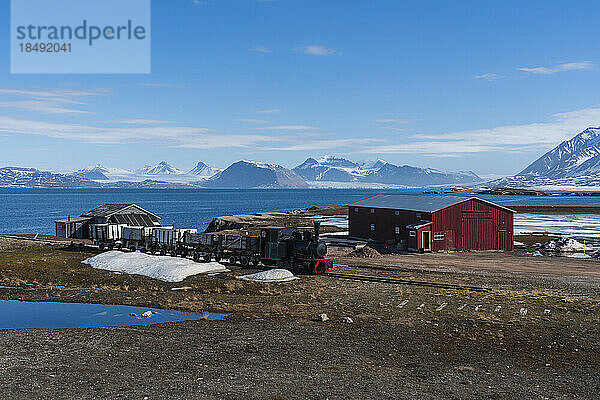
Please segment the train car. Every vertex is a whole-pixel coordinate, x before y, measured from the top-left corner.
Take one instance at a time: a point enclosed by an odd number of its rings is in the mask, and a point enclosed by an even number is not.
[[[315,223],[314,232],[287,227],[263,227],[259,236],[211,233],[198,234],[196,229],[182,229],[171,227],[151,227],[119,225],[115,224],[97,225],[93,237],[101,250],[114,248],[135,251],[149,252],[155,254],[187,257],[191,256],[197,262],[214,260],[218,262],[225,260],[232,264],[238,263],[244,266],[260,264],[318,274],[330,271],[333,267],[332,261],[325,258],[327,247],[319,238],[319,224]]]
[[[118,247],[122,237],[122,229],[127,226],[123,224],[96,224],[90,226],[90,230],[89,235],[91,239],[95,242],[99,244],[100,249]]]
[[[251,263],[256,266],[261,263],[267,266],[274,266],[289,269],[294,269],[319,274],[331,271],[334,262],[324,258],[327,252],[327,247],[325,243],[319,240],[319,224],[315,223],[314,233],[287,227],[266,227],[262,228],[259,236],[245,235],[201,234],[186,233],[183,243],[196,261],[209,261],[214,258],[217,262],[225,258],[231,264],[239,263],[244,267]]]

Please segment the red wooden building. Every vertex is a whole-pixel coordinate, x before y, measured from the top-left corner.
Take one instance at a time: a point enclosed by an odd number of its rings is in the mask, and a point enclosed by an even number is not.
[[[455,196],[431,195],[388,195],[380,194],[349,204],[349,235],[353,237],[376,240],[382,242],[404,243],[409,250],[418,251],[463,250],[513,250],[513,210],[475,197],[468,198]]]

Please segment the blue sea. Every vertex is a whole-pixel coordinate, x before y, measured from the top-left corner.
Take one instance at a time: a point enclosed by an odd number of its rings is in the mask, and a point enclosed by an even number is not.
[[[162,217],[162,225],[197,228],[203,230],[214,217],[226,215],[274,211],[284,212],[316,205],[323,206],[346,204],[378,193],[423,194],[421,190],[322,189],[154,189],[32,189],[0,188],[0,233],[10,234],[25,233],[55,234],[54,220],[78,215],[104,203],[134,203]],[[480,195],[479,197],[508,207],[519,205],[600,206],[600,196],[514,196]]]

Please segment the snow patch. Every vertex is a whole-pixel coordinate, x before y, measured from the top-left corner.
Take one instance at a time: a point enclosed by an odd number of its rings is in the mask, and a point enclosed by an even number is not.
[[[227,272],[228,270],[222,265],[216,262],[202,263],[197,263],[188,259],[163,256],[156,256],[140,253],[125,253],[118,251],[109,251],[84,260],[82,263],[88,264],[94,268],[123,273],[143,275],[153,278],[169,282],[179,282],[190,276],[203,273],[214,272]]]
[[[285,282],[297,279],[289,270],[283,269],[273,269],[264,271],[253,274],[241,276],[240,275],[239,279],[250,281],[263,282]]]
[[[554,251],[559,252],[578,252],[583,251],[587,248],[585,245],[571,238],[558,238],[560,239],[553,240],[547,243],[543,246],[544,250]]]
[[[527,252],[523,253],[524,255],[528,256],[539,257],[544,255],[538,251],[533,251],[535,252]]]

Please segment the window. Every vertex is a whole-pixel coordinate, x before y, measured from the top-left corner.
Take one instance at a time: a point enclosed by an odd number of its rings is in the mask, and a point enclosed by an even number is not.
[[[416,237],[416,231],[410,231],[409,234],[410,237]]]
[[[421,219],[422,218],[422,214],[420,213],[416,213],[416,217],[417,219]]]
[[[358,213],[359,211],[359,209],[358,208],[354,208],[354,212]]]
[[[395,227],[395,234],[400,234],[400,227]]]
[[[434,233],[434,240],[444,240],[445,235],[444,232],[436,232],[438,233]]]
[[[400,215],[400,212],[399,211],[395,211],[395,215],[398,216]]]
[[[375,211],[372,207],[370,210],[371,213],[374,213]]]
[[[375,231],[375,224],[371,224],[370,226],[370,230],[373,231]]]

